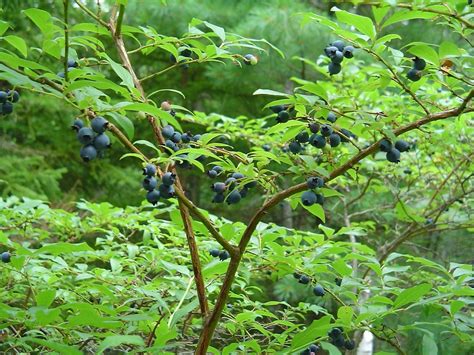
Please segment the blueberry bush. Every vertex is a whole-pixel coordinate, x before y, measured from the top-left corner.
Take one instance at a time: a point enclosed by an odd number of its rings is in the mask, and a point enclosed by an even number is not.
[[[473,91],[472,9],[467,1],[369,2],[357,13],[343,6],[331,8],[331,18],[312,12],[299,12],[291,18],[304,28],[325,28],[332,37],[322,51],[291,58],[267,40],[242,36],[207,21],[194,18],[180,38],[159,33],[152,25],[127,25],[127,0],[120,0],[100,9],[84,2],[64,0],[62,18],[44,9],[24,7],[22,13],[41,35],[41,46],[30,46],[28,39],[15,35],[15,24],[1,21],[0,78],[5,84],[0,93],[1,120],[10,120],[19,105],[28,105],[23,93],[47,96],[69,106],[70,124],[61,128],[75,154],[69,158],[84,161],[83,169],[101,170],[101,159],[114,151],[137,172],[143,171],[142,180],[116,190],[135,191],[144,201],[138,206],[121,207],[82,200],[69,209],[50,206],[40,194],[34,199],[11,196],[0,198],[1,293],[0,312],[0,350],[6,353],[63,353],[67,354],[129,352],[170,354],[186,352],[223,354],[246,353],[332,354],[353,353],[372,337],[369,347],[378,354],[468,354],[474,351],[472,305],[474,278],[471,264],[443,259],[443,245],[458,244],[460,249],[472,248],[473,217]],[[306,73],[292,78],[286,90],[278,90],[263,81],[253,95],[266,100],[260,117],[233,116],[192,110],[180,104],[186,95],[177,87],[148,91],[149,83],[170,72],[185,73],[201,66],[220,66],[220,71],[236,70],[241,81],[249,80],[268,56],[279,56],[303,65]],[[418,22],[443,26],[449,37],[440,43],[426,43],[421,32],[417,41],[398,46],[404,35],[390,30],[394,24]],[[166,67],[134,68],[135,57],[166,56]],[[274,218],[279,207],[303,217],[305,228],[293,228],[290,221]],[[37,169],[48,187],[48,177],[64,171],[42,172],[40,160]],[[0,170],[10,173],[14,167],[2,156]],[[211,208],[200,208],[195,190],[210,203]],[[192,182],[190,170],[200,175],[199,185]],[[79,23],[72,14],[78,12],[87,20]],[[29,188],[27,181],[16,181],[20,187]]]

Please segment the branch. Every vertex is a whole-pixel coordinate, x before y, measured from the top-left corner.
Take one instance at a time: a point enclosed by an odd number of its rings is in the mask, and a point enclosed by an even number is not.
[[[107,29],[109,29],[110,31],[109,24],[103,20],[95,14],[84,5],[79,1],[81,0],[74,0],[77,5],[85,12],[97,22],[99,23]]]
[[[125,10],[125,7],[122,3],[119,8],[119,12],[117,20],[115,35],[116,37],[120,37],[121,35],[121,30],[123,18]]]
[[[63,0],[64,14],[64,28],[65,44],[64,65],[64,77],[65,81],[68,81],[68,70],[69,44],[69,40],[68,19],[68,10],[69,0]]]

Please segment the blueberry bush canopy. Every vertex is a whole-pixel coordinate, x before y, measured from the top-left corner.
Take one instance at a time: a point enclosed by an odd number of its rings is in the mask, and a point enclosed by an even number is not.
[[[57,155],[42,155],[25,149],[25,156],[0,155],[0,251],[1,255],[0,350],[6,353],[101,353],[108,352],[226,354],[240,353],[339,354],[362,347],[368,333],[375,339],[368,345],[380,354],[471,354],[474,348],[472,247],[473,243],[474,108],[473,9],[467,1],[428,2],[358,1],[327,8],[292,1],[288,28],[272,26],[273,36],[300,33],[313,44],[288,42],[288,49],[276,44],[286,39],[261,36],[262,29],[238,19],[271,16],[262,5],[242,1],[226,19],[227,1],[182,2],[183,12],[193,16],[178,35],[150,22],[136,23],[149,9],[158,23],[179,17],[177,5],[164,2],[138,8],[137,2],[122,0],[105,2],[63,0],[49,6],[5,5],[4,14],[18,13],[0,20],[0,94],[2,151],[26,143],[25,134],[40,145],[60,147]],[[115,198],[109,202],[88,202],[78,191],[100,191],[108,185]],[[61,203],[61,178],[74,176],[74,204]],[[280,70],[272,61],[299,68],[282,79],[269,76]],[[204,20],[206,5],[221,15],[222,21]],[[231,113],[222,98],[231,93],[238,104]],[[42,117],[41,101],[59,120]],[[129,206],[115,206],[122,196],[138,202]],[[9,132],[23,132],[9,142]],[[30,26],[32,35],[27,37],[21,29]],[[59,155],[60,166],[49,165]]]

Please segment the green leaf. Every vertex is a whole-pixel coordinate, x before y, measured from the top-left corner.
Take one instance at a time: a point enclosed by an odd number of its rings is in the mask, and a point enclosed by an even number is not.
[[[428,19],[437,16],[436,14],[422,11],[401,10],[396,12],[383,23],[382,28],[386,28],[385,27],[398,22],[405,21],[413,19]]]
[[[109,336],[104,339],[99,345],[97,349],[97,353],[101,353],[107,348],[113,348],[123,344],[143,346],[145,345],[143,338],[137,335],[112,335],[114,336]]]
[[[0,36],[2,36],[7,30],[10,26],[8,22],[1,20],[0,21]]]
[[[351,13],[340,9],[334,6],[330,11],[334,11],[338,20],[342,22],[353,26],[362,33],[368,36],[373,40],[374,40],[376,36],[376,32],[375,27],[371,19],[367,17]]]
[[[35,254],[38,255],[49,253],[55,255],[57,255],[69,253],[80,252],[93,251],[93,249],[86,243],[73,244],[69,243],[62,242],[46,245],[35,251]]]
[[[9,35],[4,38],[8,43],[14,47],[25,57],[27,56],[27,46],[25,41],[20,37],[13,35]]]
[[[76,347],[74,347],[51,341],[30,337],[23,337],[20,341],[27,342],[32,342],[46,347],[50,349],[60,353],[60,354],[81,355],[84,353]]]
[[[263,95],[278,96],[282,96],[289,97],[290,95],[288,94],[272,90],[266,89],[258,89],[252,94],[255,95]]]
[[[168,271],[172,270],[185,275],[189,277],[190,273],[187,267],[182,265],[180,265],[165,261],[166,260],[161,260],[161,262],[167,271]]]
[[[146,140],[139,140],[132,143],[135,145],[143,145],[153,149],[154,150],[159,153],[161,152],[159,148],[158,148],[152,143]]]
[[[217,26],[206,21],[202,22],[209,28],[224,42],[226,37],[225,32],[225,30],[221,27]]]
[[[149,114],[157,118],[160,118],[182,131],[181,127],[177,120],[170,114],[166,111],[160,109],[150,104],[142,103],[129,103],[131,104],[124,105],[123,108],[130,111],[141,111]]]
[[[135,131],[134,130],[134,125],[132,121],[127,117],[123,115],[121,115],[115,112],[108,112],[103,115],[108,116],[110,116],[113,123],[117,125],[124,131],[127,136],[129,140],[132,140],[134,136]]]
[[[47,31],[50,26],[51,22],[51,15],[46,11],[39,9],[35,8],[31,8],[23,11],[24,14],[30,18],[33,23],[44,33]]]
[[[422,354],[425,355],[437,355],[438,353],[438,348],[433,336],[427,335],[429,334],[425,334],[423,335],[422,346]]]
[[[425,44],[417,44],[419,45],[412,46],[408,51],[416,56],[417,56],[437,66],[439,63],[439,58],[437,52],[432,48]]]
[[[38,306],[42,306],[47,308],[50,306],[54,299],[56,294],[56,290],[52,289],[48,289],[40,292],[36,295],[36,302]]]
[[[121,64],[117,63],[110,58],[107,54],[103,53],[100,55],[105,58],[109,63],[114,71],[122,80],[121,84],[123,84],[129,88],[129,90],[133,90],[135,87],[133,81],[133,79],[129,71],[124,68]]]
[[[343,323],[345,325],[349,326],[351,322],[353,314],[354,314],[353,309],[349,306],[340,306],[337,312],[337,316]]]
[[[352,274],[352,270],[346,263],[343,259],[336,259],[332,264],[333,267],[340,275],[345,276],[349,276]]]
[[[315,216],[319,218],[324,224],[325,222],[325,214],[324,210],[322,206],[318,204],[315,204],[311,206],[306,206],[302,205],[305,209]]]
[[[403,290],[394,301],[394,309],[399,308],[407,304],[415,302],[421,299],[421,297],[430,292],[431,288],[432,288],[431,284],[424,283],[419,285]]]
[[[327,315],[313,321],[311,325],[310,325],[303,331],[296,333],[292,340],[290,350],[296,349],[312,343],[314,339],[321,336],[326,335],[326,333],[330,327],[331,316]]]

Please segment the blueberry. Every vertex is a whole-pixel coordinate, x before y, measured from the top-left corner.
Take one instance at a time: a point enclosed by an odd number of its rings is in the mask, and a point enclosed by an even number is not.
[[[342,279],[340,278],[335,278],[335,282],[337,286],[341,286],[342,283]]]
[[[305,130],[303,131],[302,131],[296,135],[295,140],[300,143],[307,143],[309,139],[309,135],[307,131]]]
[[[399,163],[400,161],[400,151],[398,150],[399,149],[393,148],[388,152],[387,151],[386,158],[387,160],[394,163]]]
[[[316,285],[313,289],[313,293],[317,296],[324,296],[325,292],[323,287],[322,286],[318,284],[319,285]]]
[[[201,139],[201,135],[200,134],[196,134],[198,135],[194,135],[192,138],[192,141],[196,142],[199,141],[200,137]]]
[[[1,258],[2,262],[7,263],[9,263],[11,260],[11,254],[8,252],[4,252],[1,254]]]
[[[209,170],[207,173],[207,174],[210,178],[214,178],[218,176],[218,175],[217,171],[213,170]]]
[[[320,125],[317,123],[309,123],[309,128],[312,133],[318,133],[320,129]]]
[[[329,137],[333,132],[333,130],[331,126],[325,124],[321,126],[321,134],[325,137]]]
[[[247,183],[246,183],[244,187],[249,189],[252,188],[256,187],[258,184],[259,183],[255,180],[253,180],[251,181]]]
[[[149,164],[151,163],[147,164],[143,170],[143,175],[151,176],[155,176],[156,174],[156,166],[153,164]]]
[[[389,152],[392,148],[392,144],[389,140],[385,139],[383,139],[380,143],[379,147],[380,151],[385,152]]]
[[[238,190],[234,189],[233,191],[228,194],[226,200],[229,205],[238,203],[241,199],[242,198],[240,193]]]
[[[2,114],[6,114],[4,115],[11,114],[13,111],[13,104],[11,102],[7,101],[8,102],[4,102],[1,106],[2,106],[1,109]]]
[[[332,43],[331,42],[331,46],[332,46],[336,47],[339,51],[343,51],[344,47],[344,42],[340,40],[337,40]]]
[[[288,121],[290,117],[289,112],[285,110],[281,111],[280,111],[277,116],[277,122],[279,123],[283,123],[288,122]]]
[[[232,177],[231,177],[227,179],[226,178],[225,185],[229,187],[229,190],[234,189],[236,185],[236,179]]]
[[[351,350],[355,349],[355,341],[353,339],[349,339],[344,342],[344,346],[347,350]]]
[[[146,195],[146,198],[148,202],[154,205],[156,205],[159,200],[160,196],[160,192],[156,190],[151,190],[153,191],[149,191]]]
[[[175,183],[176,179],[176,175],[174,173],[170,172],[166,172],[162,177],[162,183],[167,186],[171,186]]]
[[[169,139],[168,138],[165,142],[165,146],[173,151],[175,151],[179,150],[179,148],[176,143],[175,143]]]
[[[222,262],[223,261],[229,258],[230,257],[229,253],[225,250],[224,250],[219,253],[219,258]]]
[[[421,71],[414,68],[411,68],[407,73],[407,78],[412,81],[416,81],[420,80],[422,74]]]
[[[225,199],[225,195],[222,193],[219,193],[215,194],[212,200],[213,203],[223,203]]]
[[[399,150],[400,152],[404,152],[409,150],[410,146],[411,145],[407,142],[403,140],[399,140],[395,142],[395,148]]]
[[[320,347],[314,344],[311,344],[309,348],[310,352],[316,353],[317,352],[320,350]]]
[[[106,129],[108,124],[108,121],[104,118],[100,116],[96,116],[91,122],[91,127],[95,132],[100,134],[101,133],[105,132]]]
[[[223,168],[219,166],[213,166],[211,170],[213,170],[217,172],[219,175],[223,170]]]
[[[183,133],[181,136],[181,141],[184,143],[188,143],[190,142],[192,137],[191,136],[191,135],[187,133]]]
[[[301,275],[301,277],[300,277],[298,282],[302,284],[308,284],[310,282],[310,278],[309,277],[305,275]]]
[[[163,184],[161,184],[158,189],[161,197],[165,198],[166,199],[173,198],[175,195],[175,190],[173,186],[171,184],[171,186]]]
[[[84,144],[88,144],[92,143],[95,135],[93,130],[91,128],[87,127],[80,128],[77,134],[77,137],[80,143]]]
[[[255,56],[251,54],[246,54],[244,57],[244,63],[247,65],[256,65],[258,62],[258,58]]]
[[[406,174],[411,174],[412,173],[411,169],[407,168],[406,169],[405,168],[403,172]]]
[[[334,75],[339,73],[340,72],[342,68],[340,64],[331,62],[328,66],[328,71],[330,75]]]
[[[170,139],[175,143],[179,143],[180,142],[182,137],[181,133],[177,132],[174,132]]]
[[[333,112],[329,112],[327,116],[327,120],[332,123],[336,122],[337,118],[336,114]]]
[[[334,338],[333,339],[333,344],[336,346],[341,348],[344,347],[345,341],[344,336],[340,335],[338,337]]]
[[[148,177],[145,177],[142,183],[143,188],[148,191],[154,190],[156,187],[158,183],[157,179],[154,177],[146,176]]]
[[[324,179],[320,177],[309,177],[306,182],[309,189],[321,188],[324,184]]]
[[[331,55],[331,62],[335,64],[339,64],[343,61],[344,57],[343,53],[342,52],[338,50],[332,57]]]
[[[289,149],[293,154],[297,154],[301,152],[302,148],[301,144],[296,141],[292,141],[289,145]]]
[[[311,355],[311,353],[309,349],[310,348],[307,348],[303,350],[300,354],[301,355]]]
[[[236,172],[232,174],[231,177],[235,179],[243,179],[244,177],[244,175],[238,172]]]
[[[316,203],[317,199],[316,193],[310,190],[308,190],[304,192],[303,193],[301,196],[301,201],[304,206],[311,206]]]
[[[337,147],[341,142],[341,137],[336,133],[332,133],[329,137],[329,142],[332,148],[333,147]]]
[[[192,53],[192,51],[188,48],[183,48],[185,49],[180,49],[180,53],[178,53],[182,56],[187,57],[191,57]]]
[[[272,111],[275,113],[278,113],[284,110],[285,110],[285,106],[283,105],[274,105],[276,106],[271,106],[270,109]]]
[[[6,92],[4,91],[0,91],[0,103],[5,103],[7,100],[8,96]]]
[[[168,139],[169,139],[173,136],[174,132],[174,128],[170,125],[167,125],[162,128],[161,132],[163,136],[164,137]]]
[[[294,271],[293,276],[295,279],[299,279],[301,276],[302,275],[297,272],[295,272]]]
[[[312,146],[313,146],[317,148],[324,148],[326,144],[326,142],[325,138],[321,135],[317,134],[314,134],[310,137],[309,142]]]
[[[324,201],[324,196],[321,194],[316,194],[316,203],[320,205],[323,205]]]
[[[226,189],[226,184],[221,182],[218,182],[211,185],[211,189],[215,192],[219,194],[219,193],[223,193]]]
[[[248,187],[245,187],[243,188],[239,191],[241,198],[245,198],[247,196],[249,189]]]
[[[330,57],[334,56],[337,51],[339,50],[338,47],[337,47],[330,45],[324,49],[326,56]]]
[[[7,93],[9,101],[15,103],[19,101],[20,97],[19,93],[15,90],[11,91],[12,90],[8,90]]]
[[[84,127],[84,122],[80,119],[75,119],[72,125],[71,124],[71,128],[77,132],[78,131],[82,128]]]
[[[70,67],[75,68],[79,65],[78,64],[74,59],[69,59],[67,62],[67,66]]]
[[[94,146],[98,151],[102,151],[110,147],[111,145],[111,143],[109,137],[104,133],[98,135],[94,138],[93,143]]]
[[[96,158],[97,156],[97,152],[96,148],[92,145],[88,144],[88,145],[83,146],[80,151],[80,155],[84,162],[88,162]]]
[[[426,62],[425,60],[421,58],[416,57],[413,59],[414,63],[414,69],[419,70],[424,70],[426,66]]]
[[[263,150],[269,152],[267,151],[271,151],[271,146],[269,144],[265,144],[261,146],[263,147],[262,148]]]
[[[343,49],[343,53],[344,57],[349,58],[353,58],[354,47],[349,45],[350,46],[345,46]]]
[[[211,249],[210,252],[209,252],[212,257],[218,257],[220,253],[220,251],[216,249]]]
[[[328,336],[334,339],[335,338],[339,337],[342,333],[342,329],[338,327],[334,328],[333,328],[328,332]]]
[[[354,137],[354,134],[348,130],[343,128],[340,130],[340,134],[341,142],[349,142],[349,139]]]

